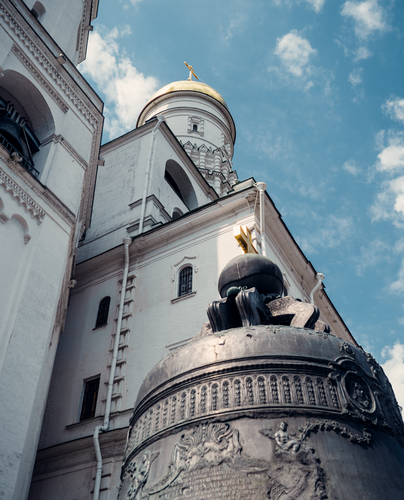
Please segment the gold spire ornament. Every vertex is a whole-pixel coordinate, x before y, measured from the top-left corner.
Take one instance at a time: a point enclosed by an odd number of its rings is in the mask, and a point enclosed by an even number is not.
[[[247,226],[246,229],[246,233],[240,225],[239,228],[234,228],[234,236],[237,241],[241,247],[244,253],[254,253],[258,254],[258,253],[254,246],[252,242],[252,237],[251,233],[248,228]]]
[[[193,68],[192,66],[187,64],[187,62],[184,62],[184,63],[188,69],[189,69],[190,73],[188,80],[188,81],[192,81],[192,74],[197,80],[199,79],[195,73]]]

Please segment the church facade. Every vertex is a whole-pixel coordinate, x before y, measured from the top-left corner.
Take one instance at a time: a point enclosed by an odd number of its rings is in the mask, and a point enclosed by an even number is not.
[[[61,337],[45,413],[30,498],[52,499],[60,490],[84,499],[94,487],[97,467],[93,441],[94,429],[103,423],[107,409],[109,382],[113,368],[109,428],[99,435],[102,463],[100,498],[117,498],[123,450],[129,421],[140,385],[150,369],[167,354],[188,342],[207,320],[206,306],[217,297],[218,275],[230,259],[243,253],[244,238],[262,254],[264,245],[267,256],[280,266],[284,279],[286,293],[309,303],[311,290],[317,285],[316,273],[291,236],[269,196],[260,196],[260,184],[253,179],[239,181],[232,167],[235,127],[225,101],[214,89],[194,81],[182,81],[168,85],[154,95],[140,115],[137,128],[101,147],[101,157],[106,161],[98,170],[91,225],[79,245],[74,278],[78,282],[71,293],[65,328]],[[331,325],[334,334],[350,342],[355,342],[325,293],[321,291],[314,296],[323,321]],[[261,203],[266,227],[261,230]],[[116,364],[112,360],[117,341]],[[165,418],[170,419],[171,407]]]
[[[265,184],[254,179],[239,180],[232,162],[236,133],[234,121],[223,97],[210,86],[191,80],[171,83],[158,91],[140,113],[136,129],[100,147],[104,105],[75,67],[85,56],[88,33],[97,11],[97,1],[69,2],[6,1],[0,5],[0,174],[0,221],[2,270],[0,339],[1,419],[3,426],[0,463],[7,478],[0,490],[6,498],[40,500],[84,498],[116,499],[118,493],[124,446],[134,403],[143,379],[163,357],[189,342],[207,320],[206,306],[218,297],[218,276],[229,260],[247,250],[264,254],[279,266],[283,276],[285,294],[318,306],[321,321],[330,325],[333,334],[347,342],[356,343],[321,285],[316,271],[295,242],[266,190]],[[163,416],[168,422],[173,412],[172,401]]]

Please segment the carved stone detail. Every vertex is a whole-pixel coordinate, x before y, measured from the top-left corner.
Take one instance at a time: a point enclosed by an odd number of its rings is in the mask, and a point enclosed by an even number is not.
[[[97,126],[99,121],[90,110],[83,100],[74,89],[74,86],[69,84],[62,75],[59,69],[56,62],[50,62],[55,60],[54,56],[42,42],[35,43],[29,35],[30,29],[27,25],[21,26],[24,22],[22,18],[13,15],[4,4],[0,4],[0,15],[15,34],[23,43],[49,75],[64,92],[93,127]]]
[[[30,213],[31,217],[36,220],[39,225],[45,216],[45,213],[34,200],[17,185],[0,167],[0,185],[3,185],[6,191],[10,193],[12,197],[16,200],[18,204],[23,206],[28,213]]]
[[[293,500],[297,499],[324,500],[328,498],[325,482],[325,477],[324,470],[320,467],[321,461],[317,458],[313,449],[307,446],[305,442],[310,434],[301,432],[296,438],[289,434],[287,430],[289,425],[285,422],[279,422],[277,431],[273,434],[271,429],[263,429],[259,432],[275,442],[275,460],[268,471],[271,481],[269,490],[266,497],[273,500]]]
[[[47,81],[42,75],[41,73],[31,62],[20,49],[15,43],[12,48],[13,53],[15,54],[28,70],[40,84],[55,102],[64,113],[65,113],[69,110],[69,106],[67,104],[53,87]]]
[[[142,457],[142,458],[139,464],[134,460],[126,467],[123,479],[127,476],[130,476],[131,480],[131,486],[128,491],[126,496],[126,500],[134,500],[140,497],[142,491],[147,481],[149,474],[151,466],[155,459],[159,456],[159,452],[151,453],[147,451]]]
[[[343,342],[340,346],[340,350],[343,354],[353,358],[355,358],[355,354],[353,350],[350,345],[346,342]]]
[[[224,410],[248,410],[255,407],[266,408],[299,406],[306,410],[314,407],[318,410],[329,411],[341,411],[336,383],[323,377],[302,377],[291,373],[278,375],[264,373],[253,376],[247,375],[231,378],[224,376],[221,380],[217,380],[211,384],[202,382],[186,390],[179,388],[178,392],[162,399],[139,415],[132,423],[131,435],[135,435],[138,425],[140,430],[136,441],[133,437],[127,450],[129,454],[146,439],[164,430],[182,423],[186,419],[208,417]]]

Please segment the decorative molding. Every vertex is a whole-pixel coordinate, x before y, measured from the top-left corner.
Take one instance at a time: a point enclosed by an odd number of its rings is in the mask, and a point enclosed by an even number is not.
[[[36,220],[39,225],[45,216],[45,213],[37,203],[24,191],[0,168],[0,185],[3,185],[6,191],[16,200],[18,204],[23,206],[28,213],[30,213],[31,217]]]
[[[340,391],[339,384],[322,376],[300,373],[276,373],[259,372],[252,375],[245,375],[239,372],[223,374],[212,380],[210,374],[192,384],[188,379],[186,386],[169,395],[163,392],[159,398],[155,397],[153,404],[134,416],[130,424],[132,437],[127,450],[128,454],[142,445],[145,440],[161,432],[185,423],[190,420],[212,417],[227,412],[272,409],[289,411],[293,410],[323,412],[327,414],[343,414],[344,410],[340,400]],[[184,410],[175,412],[174,418],[161,418],[162,409],[166,409],[167,415],[172,415],[172,409],[179,400]],[[144,422],[151,417],[150,430],[146,434],[142,431]]]
[[[9,160],[9,153],[0,144],[0,157],[14,173],[48,205],[64,219],[69,226],[73,226],[76,220],[75,215],[55,196],[38,181],[30,182],[35,178],[19,164],[15,164]],[[5,171],[4,174],[8,177]]]
[[[171,266],[172,268],[172,272],[171,281],[175,282],[176,280],[176,276],[180,268],[187,264],[191,265],[193,268],[193,272],[196,273],[198,272],[198,265],[199,255],[190,257],[185,256],[179,261],[175,264]]]
[[[97,130],[93,135],[91,149],[90,159],[88,164],[90,168],[87,168],[84,178],[80,208],[80,213],[79,220],[83,222],[82,232],[84,232],[89,226],[91,217],[92,203],[94,192],[95,181],[97,173],[97,168],[100,146],[102,131],[102,123],[97,123]]]
[[[93,18],[92,5],[92,0],[84,0],[83,13],[81,21],[78,28],[76,48],[78,52],[78,57],[77,64],[78,64],[85,60],[88,41],[88,35],[89,31],[92,31],[92,27],[90,24]]]
[[[88,164],[77,152],[67,140],[60,134],[58,135],[53,134],[47,138],[42,142],[42,146],[46,145],[52,142],[56,144],[61,144],[76,160],[86,171],[88,167]]]
[[[188,128],[187,132],[190,133],[196,133],[203,137],[204,133],[204,120],[201,118],[197,116],[189,116],[188,119]],[[193,124],[197,125],[197,131],[193,130]]]
[[[50,96],[64,113],[65,113],[69,110],[69,106],[67,104],[54,88],[54,87],[50,85],[42,75],[39,70],[35,67],[16,44],[13,44],[12,51],[19,59],[28,70],[41,85]]]
[[[16,12],[11,13],[2,2],[0,5],[0,15],[9,26],[14,33],[23,43],[29,51],[54,81],[63,91],[82,114],[93,128],[97,127],[100,121],[89,108],[84,101],[89,100],[82,91],[76,92],[74,88],[60,72],[60,68],[56,61],[55,55],[49,50],[43,42],[35,43],[32,38],[27,34],[33,30],[28,26],[21,26],[24,22],[23,18]],[[74,81],[74,86],[78,86]],[[73,82],[73,79],[67,74]]]
[[[362,435],[353,433],[348,431],[345,427],[340,426],[336,421],[320,421],[318,420],[314,422],[306,422],[305,426],[299,428],[300,434],[298,439],[304,441],[311,433],[319,431],[333,431],[343,437],[347,438],[351,442],[357,444],[370,444],[372,440],[372,435],[365,427],[362,432]]]

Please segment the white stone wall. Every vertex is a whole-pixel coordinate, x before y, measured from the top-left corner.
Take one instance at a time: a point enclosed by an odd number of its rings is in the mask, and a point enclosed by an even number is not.
[[[197,206],[204,205],[213,199],[208,186],[164,124],[155,133],[152,154],[150,154],[153,130],[156,122],[152,122],[120,139],[106,145],[100,150],[105,162],[104,166],[98,166],[96,191],[95,192],[91,226],[79,250],[77,261],[81,262],[121,244],[123,238],[129,233],[132,237],[138,234],[141,211],[141,202],[144,193],[146,172],[149,168],[149,180],[145,196],[154,195],[162,206],[160,210],[152,211],[157,207],[151,203],[147,204],[145,215],[146,223],[144,230],[152,229],[153,224],[168,222],[171,218],[174,208],[179,208],[184,214],[189,209],[168,184],[164,177],[167,160],[173,160],[183,169],[195,193]]]
[[[44,14],[39,16],[39,23],[44,27],[66,55],[75,65],[80,61],[79,56],[81,45],[87,45],[87,40],[90,24],[93,18],[91,10],[92,4],[99,2],[88,0],[70,0],[67,2],[64,0],[42,0],[39,2],[36,0],[27,0],[25,5],[31,10],[34,6],[40,9],[37,11],[41,14],[44,9]]]
[[[18,162],[13,162],[7,149],[0,144],[0,318],[0,418],[3,430],[0,440],[0,467],[2,474],[0,485],[0,497],[15,500],[23,500],[27,496],[59,334],[61,329],[69,290],[71,264],[77,223],[86,225],[101,133],[102,119],[100,111],[102,103],[69,62],[65,68],[56,64],[54,55],[48,47],[53,47],[54,41],[50,38],[42,40],[32,28],[35,23],[21,2],[19,13],[9,1],[0,4],[0,96],[14,104],[16,109],[28,122],[41,143],[40,151],[34,157],[35,167],[39,173],[37,179]]]

